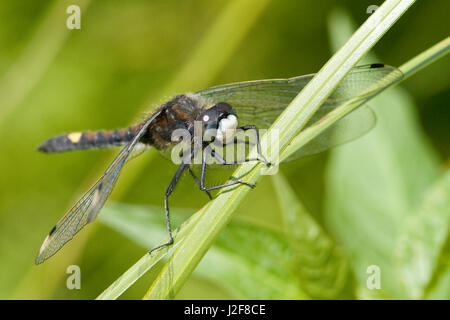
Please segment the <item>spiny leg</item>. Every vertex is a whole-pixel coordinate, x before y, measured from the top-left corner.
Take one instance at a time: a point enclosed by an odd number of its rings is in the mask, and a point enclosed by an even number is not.
[[[218,185],[210,187],[204,187],[206,169],[207,161],[207,156],[210,154],[214,156],[215,152],[211,149],[209,145],[203,149],[202,164],[201,170],[200,185],[200,189],[203,191],[208,191],[230,186],[238,184],[243,184],[253,188],[255,185],[250,183],[244,182],[240,180],[234,181],[226,184]],[[221,160],[225,161],[224,159]]]
[[[201,183],[197,176],[195,174],[190,167],[188,168],[189,172],[194,179],[197,183],[199,186],[200,188],[201,184]],[[205,191],[210,199],[211,201],[212,199],[212,197],[209,191],[205,190]]]
[[[222,165],[230,165],[241,164],[247,162],[256,161],[263,162],[263,163],[265,162],[258,158],[248,158],[239,160],[227,161],[221,156],[214,151],[216,150],[210,150],[210,154]]]
[[[179,179],[183,172],[189,164],[182,163],[177,170],[168,187],[165,194],[165,207],[166,223],[169,236],[169,241],[166,243],[158,246],[150,250],[149,253],[150,254],[155,250],[171,245],[174,241],[172,235],[169,212],[168,202],[168,198],[170,194],[171,194]]]
[[[212,190],[238,184],[242,184],[254,187],[255,185],[238,180],[227,184],[219,185],[211,187],[205,187],[204,184],[206,168],[206,158],[210,153],[221,165],[231,165],[238,164],[246,162],[254,161],[258,161],[270,166],[271,164],[265,157],[262,153],[261,150],[259,135],[256,125],[248,125],[237,128],[244,131],[251,130],[255,131],[257,150],[262,159],[256,158],[248,158],[240,160],[236,160],[228,162],[220,156],[211,148],[211,144],[203,148],[202,166],[200,184],[201,182],[200,189],[204,191]],[[233,142],[234,144],[243,143],[250,145],[253,145],[253,143],[242,140],[235,137]]]
[[[238,144],[240,143],[248,145],[252,145],[253,147],[254,143],[251,142],[246,140],[238,139],[236,136],[234,139],[234,144]]]
[[[230,162],[225,161],[224,159],[220,157],[215,155],[214,150],[210,148],[209,144],[204,145],[204,149],[208,148],[213,156],[223,165],[229,165],[240,164],[245,162],[256,161],[262,162],[268,166],[272,165],[265,157],[262,153],[258,130],[255,125],[246,125],[241,127],[237,128],[237,130],[247,131],[248,130],[255,130],[256,141],[257,149],[258,154],[260,155],[262,159],[256,158],[249,158],[241,160],[238,160]],[[233,144],[244,144],[253,146],[255,143],[245,140],[240,139],[234,136]],[[223,147],[222,143],[217,145],[215,140],[213,144],[218,147]]]
[[[268,161],[267,160],[263,154],[262,155],[258,130],[256,126],[254,125],[246,125],[241,127],[240,127],[236,130],[240,130],[239,129],[244,131],[253,130],[255,131],[256,140],[257,150],[258,154],[262,157],[262,160],[258,159],[256,160],[259,161],[260,161],[269,166],[272,164]],[[252,159],[249,159],[246,161],[243,162],[252,161],[256,161]],[[240,140],[235,139],[234,143],[238,143],[236,142]]]
[[[262,155],[261,150],[258,133],[256,133],[257,143],[257,150],[259,154],[263,159],[257,158],[248,158],[239,160],[227,161],[222,157],[218,155],[215,151],[207,146],[208,149],[211,154],[220,164],[225,165],[232,165],[244,163],[246,162],[257,161],[261,162],[269,166],[271,165],[271,163],[267,161],[265,157]],[[239,144],[241,143],[249,145],[254,145],[254,143],[248,141],[235,138],[233,142],[235,144]],[[240,129],[244,128],[243,131],[244,130],[249,130],[248,128],[246,129],[245,128],[248,127],[251,129],[256,129],[256,127],[254,126],[245,126],[240,128],[238,129]]]

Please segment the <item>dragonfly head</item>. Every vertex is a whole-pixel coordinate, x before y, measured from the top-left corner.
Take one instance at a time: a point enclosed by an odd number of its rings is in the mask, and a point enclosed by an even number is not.
[[[236,114],[233,108],[228,104],[223,102],[219,102],[212,107],[201,112],[198,118],[202,122],[205,129],[205,136],[211,136],[211,132],[215,136],[215,140],[217,140],[225,144],[232,141],[238,125],[238,119]]]

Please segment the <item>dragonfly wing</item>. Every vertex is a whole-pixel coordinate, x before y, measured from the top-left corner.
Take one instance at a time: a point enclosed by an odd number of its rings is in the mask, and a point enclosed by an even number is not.
[[[202,90],[196,93],[209,100],[211,104],[219,102],[225,102],[231,105],[237,111],[239,119],[239,124],[251,124],[256,125],[260,128],[268,128],[284,109],[305,85],[309,82],[313,75],[307,75],[289,79],[275,79],[251,81],[221,85]]]
[[[212,103],[221,102],[226,102],[233,106],[237,112],[240,125],[253,124],[261,129],[269,127],[298,93],[304,88],[309,81],[313,78],[314,74],[294,78],[251,81],[217,86],[202,90],[197,93]],[[345,103],[350,103],[362,104],[372,97],[380,92],[402,77],[404,75],[396,68],[391,66],[376,64],[354,67],[342,81],[310,120],[306,127],[310,126],[332,110]],[[325,137],[318,137],[310,142],[308,147],[310,152],[305,151],[303,155],[311,154],[326,150],[330,147],[352,140],[365,133],[373,127],[374,121],[373,114],[369,116],[370,111],[364,111],[360,114],[365,117],[353,116],[368,123],[361,123],[356,127],[347,125],[352,118],[348,115],[337,121],[333,127],[323,133]],[[331,139],[332,132],[340,132],[335,138]],[[328,146],[324,141],[334,142]],[[314,147],[315,142],[319,144]]]
[[[139,141],[146,132],[148,127],[160,112],[157,112],[144,122],[144,124],[134,138],[125,146],[107,169],[104,174],[59,221],[51,230],[49,234],[44,241],[38,254],[35,261],[38,265],[53,255],[79,231],[87,224],[94,220],[105,203],[113,188],[123,166],[126,163]]]
[[[376,124],[376,116],[373,110],[367,106],[361,106],[337,121],[322,133],[307,143],[297,151],[284,160],[284,162],[292,161],[299,158],[316,154],[326,150],[332,147],[337,146],[356,139],[362,136],[371,130]]]

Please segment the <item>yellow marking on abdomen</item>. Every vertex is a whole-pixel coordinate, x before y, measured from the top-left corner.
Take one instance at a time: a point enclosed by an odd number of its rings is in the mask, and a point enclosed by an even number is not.
[[[80,132],[73,132],[75,133],[71,133],[67,135],[68,139],[73,143],[75,144],[79,142],[82,136],[82,133]]]

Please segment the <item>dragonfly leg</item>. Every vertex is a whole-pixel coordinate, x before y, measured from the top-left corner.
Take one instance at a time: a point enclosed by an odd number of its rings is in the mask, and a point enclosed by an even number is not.
[[[242,143],[248,145],[253,145],[255,144],[251,142],[246,140],[239,139],[235,137],[234,140],[234,144],[237,144]]]
[[[210,154],[216,158],[216,159],[220,159],[219,162],[223,161],[224,162],[226,161],[225,160],[216,154],[208,145],[205,149],[204,147],[204,152],[202,158],[201,176],[200,179],[200,189],[203,191],[208,191],[222,188],[238,184],[241,184],[246,185],[253,188],[255,185],[250,183],[244,182],[240,180],[235,181],[225,184],[208,187],[205,187],[204,182],[205,182],[205,178],[207,161],[207,156]],[[221,163],[224,164],[228,164],[226,163]]]
[[[214,150],[210,150],[210,154],[222,165],[231,165],[240,164],[246,162],[257,161],[264,162],[260,160],[262,159],[256,158],[248,158],[239,160],[227,161],[221,156],[217,154]]]
[[[188,166],[188,164],[182,163],[177,170],[168,187],[165,194],[165,203],[164,201],[165,207],[166,223],[169,236],[169,241],[150,250],[149,253],[150,254],[154,251],[163,247],[169,246],[169,245],[173,244],[174,240],[173,240],[169,213],[168,198],[172,192],[183,172]]]
[[[260,142],[258,130],[256,126],[254,125],[244,125],[246,126],[239,127],[238,130],[240,129],[244,131],[250,130],[254,130],[256,138],[257,151],[260,156],[261,156],[262,160],[260,159],[258,159],[256,160],[262,162],[268,166],[272,165],[271,164],[265,157],[262,153],[261,151],[261,147]],[[253,160],[248,160],[246,161],[243,162],[251,161],[255,161]],[[235,140],[235,144],[236,142],[238,140]]]
[[[195,174],[190,167],[188,168],[189,172],[194,179],[197,183],[199,186],[200,188],[201,184],[201,183],[199,179]],[[209,191],[205,190],[205,191],[210,199],[211,201],[212,199],[212,197]]]
[[[257,161],[261,162],[268,166],[272,165],[271,164],[264,156],[261,151],[261,149],[258,131],[257,132],[257,127],[253,125],[249,125],[238,128],[239,129],[241,129],[245,131],[248,130],[255,130],[257,150],[262,159],[258,158],[248,158],[240,160],[229,161],[229,162],[224,159],[214,152],[214,150],[207,147],[210,151],[211,154],[220,164],[225,165],[231,165],[245,163],[243,162]],[[236,144],[243,143],[249,145],[254,145],[254,143],[245,140],[239,139],[235,137],[234,142],[232,143]]]

